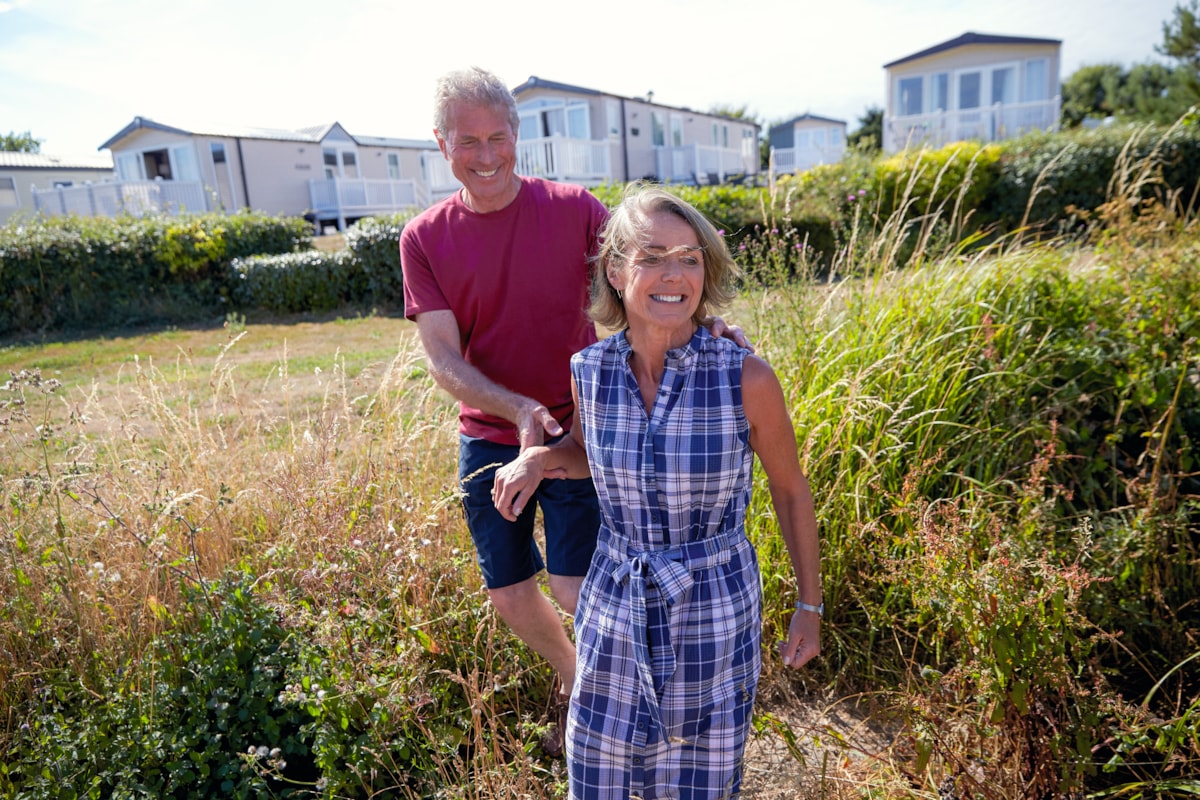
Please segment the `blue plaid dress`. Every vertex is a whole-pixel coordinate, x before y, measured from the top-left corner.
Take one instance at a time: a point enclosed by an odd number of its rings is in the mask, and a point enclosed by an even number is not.
[[[627,361],[633,352],[622,332],[583,350],[572,359],[584,438],[603,517],[597,550],[583,585],[575,619],[578,659],[566,734],[572,800],[734,798],[740,790],[741,765],[761,663],[761,589],[756,552],[745,536],[744,519],[750,496],[753,454],[741,396],[741,371],[746,351],[700,327],[686,346],[669,352],[660,390],[649,415]]]

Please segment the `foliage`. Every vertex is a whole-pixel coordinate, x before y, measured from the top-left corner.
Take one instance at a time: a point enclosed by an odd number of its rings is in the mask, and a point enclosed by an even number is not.
[[[824,796],[1021,798],[1185,796],[1200,770],[1196,629],[1200,626],[1196,437],[1200,437],[1200,233],[1181,195],[1192,133],[1178,129],[1031,138],[1016,145],[1046,162],[1023,165],[1032,199],[1064,169],[1073,182],[1103,187],[1069,238],[939,239],[979,199],[974,182],[987,167],[1005,181],[1015,168],[980,148],[916,152],[886,162],[854,150],[845,161],[758,187],[673,187],[718,219],[753,278],[735,315],[780,377],[798,433],[799,457],[818,501],[826,609],[821,658],[799,674],[783,668],[768,649],[784,635],[796,587],[761,471],[746,524],[760,556],[766,629],[759,727],[802,757],[817,745]],[[39,347],[5,359],[60,365],[71,390],[33,370],[13,371],[0,405],[0,794],[26,797],[114,795],[140,781],[171,797],[213,791],[218,776],[233,794],[551,799],[562,794],[561,765],[543,758],[536,744],[551,683],[546,666],[510,636],[483,597],[457,500],[452,406],[433,384],[412,336],[388,336],[366,366],[351,370],[343,357],[285,357],[246,374],[252,356],[235,351],[262,330],[239,323],[205,372],[186,347],[167,371],[128,357],[108,383],[92,358]],[[261,293],[300,298],[306,285],[368,287],[350,249],[282,269],[263,261],[245,273]],[[879,744],[859,745],[857,732],[782,721],[798,691],[872,701],[871,727],[889,733]],[[792,222],[809,216],[828,225],[830,248],[820,256]],[[202,274],[208,258],[201,245],[178,256],[188,275]],[[319,334],[339,351],[353,322],[341,320]],[[1102,165],[1119,141],[1103,180],[1080,164]],[[389,231],[359,252],[387,248]]]
[[[1069,76],[1062,84],[1062,123],[1068,127],[1076,127],[1088,118],[1103,118],[1117,113],[1117,95],[1126,78],[1126,74],[1119,63],[1083,65]]]
[[[229,216],[220,214],[103,218],[67,216],[12,223],[0,229],[0,335],[62,329],[83,330],[165,321],[176,323],[220,316],[228,310],[230,261],[244,253],[288,252],[307,245],[311,240],[305,221],[244,212]]]
[[[396,363],[369,404],[350,396],[352,377],[335,361],[320,410],[299,412],[282,425],[302,427],[292,439],[258,418],[258,404],[238,406],[232,366],[221,351],[212,374],[190,379],[139,367],[128,425],[146,426],[119,448],[93,448],[79,418],[66,425],[51,424],[58,384],[32,372],[13,377],[0,413],[1,556],[0,675],[0,795],[17,797],[283,795],[424,797],[471,774],[481,797],[493,797],[504,772],[487,765],[537,748],[539,716],[551,684],[533,665],[532,653],[511,647],[477,589],[478,573],[442,482],[454,459],[429,438],[452,434],[451,413],[409,363]],[[292,381],[285,359],[263,396],[287,397]]]
[[[346,231],[344,249],[336,252],[315,250],[279,255],[266,255],[235,259],[230,268],[234,275],[232,301],[236,308],[248,310],[263,309],[278,314],[330,311],[345,307],[354,307],[403,311],[403,283],[398,244],[400,233],[411,214],[403,213],[382,218],[368,217],[358,221]]]
[[[883,138],[883,123],[884,109],[876,104],[867,108],[864,113],[858,120],[858,127],[847,135],[847,143],[849,147],[875,153],[881,149]]]
[[[905,220],[920,220],[923,226],[931,220],[945,221],[969,229],[974,210],[981,207],[996,178],[997,164],[1003,151],[1000,145],[963,142],[946,145],[938,149],[906,150],[882,159],[876,164],[872,190],[877,200],[875,216],[880,220],[889,220],[899,213]]]
[[[40,152],[40,148],[43,140],[37,139],[28,131],[19,134],[14,131],[0,135],[0,151],[30,153],[36,154]]]
[[[264,309],[277,315],[308,312],[320,313],[334,310],[344,305],[362,300],[365,290],[362,275],[352,268],[344,253],[329,253],[317,250],[276,255],[253,256],[235,260],[229,267],[236,280],[231,296],[232,306],[238,309]]]
[[[1177,78],[1170,87],[1165,99],[1170,109],[1177,114],[1200,103],[1200,24],[1198,18],[1200,7],[1195,0],[1190,0],[1186,5],[1177,5],[1172,19],[1163,24],[1163,43],[1157,48],[1158,52],[1177,61],[1174,74]]]
[[[403,311],[404,305],[402,275],[398,243],[401,231],[413,214],[409,212],[382,217],[371,217],[360,220],[348,229],[345,235],[346,246],[365,282],[367,297],[375,306]]]
[[[24,763],[9,764],[7,775],[19,797],[259,797],[268,790],[268,779],[255,767],[261,759],[285,775],[305,774],[310,751],[299,735],[303,714],[279,702],[286,672],[299,646],[281,626],[276,612],[258,603],[248,579],[242,578],[185,588],[180,605],[171,615],[172,627],[161,634],[145,657],[120,675],[109,676],[105,690],[96,697],[69,688],[69,684],[51,684],[39,692],[37,711],[20,733],[18,747],[38,757]]]
[[[780,372],[796,417],[802,463],[818,497],[826,604],[832,611],[823,652],[832,676],[857,672],[850,688],[893,685],[894,708],[905,720],[913,780],[963,797],[1060,797],[1081,789],[1116,786],[1139,774],[1148,786],[1196,768],[1194,750],[1182,746],[1196,733],[1195,678],[1171,668],[1194,651],[1196,573],[1194,456],[1200,398],[1193,350],[1200,324],[1194,231],[1176,248],[1162,249],[1179,223],[1161,206],[1141,221],[1109,219],[1100,230],[1094,268],[1075,271],[1066,250],[1022,249],[1000,259],[962,254],[900,274],[897,262],[879,264],[864,287],[838,283],[804,300],[783,293],[764,303],[758,321],[764,354]],[[770,620],[766,641],[782,638],[794,579],[766,508],[753,508]],[[1096,760],[1124,720],[1143,727],[1147,713],[1169,721],[1171,737],[1133,736],[1106,770]],[[1122,697],[1142,695],[1160,677],[1173,689],[1159,692],[1152,711],[1126,716]]]

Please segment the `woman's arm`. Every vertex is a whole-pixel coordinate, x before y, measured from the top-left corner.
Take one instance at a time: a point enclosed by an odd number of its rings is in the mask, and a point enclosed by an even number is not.
[[[590,469],[584,448],[576,388],[572,379],[572,391],[576,404],[570,434],[563,437],[552,445],[539,445],[525,448],[515,460],[497,470],[492,491],[492,499],[497,509],[506,520],[515,521],[540,483],[544,479],[567,478],[577,479],[590,477]]]
[[[751,427],[750,442],[766,473],[773,505],[795,574],[799,601],[819,608],[823,602],[820,582],[818,529],[812,493],[798,461],[795,435],[778,378],[768,364],[757,356],[748,355],[743,366],[743,407]],[[781,652],[785,665],[798,668],[820,653],[820,613],[797,608],[791,620],[788,639]]]

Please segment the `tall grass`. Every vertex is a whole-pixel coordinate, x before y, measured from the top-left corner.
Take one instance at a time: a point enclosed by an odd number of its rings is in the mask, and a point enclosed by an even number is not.
[[[1196,672],[1184,669],[1194,650],[1197,539],[1192,441],[1197,434],[1197,331],[1196,234],[1172,197],[1143,201],[1154,165],[1125,163],[1127,194],[1114,195],[1089,241],[1016,244],[1008,240],[967,254],[958,242],[929,232],[962,229],[960,223],[907,214],[907,192],[891,219],[874,223],[865,249],[853,229],[825,284],[810,292],[779,291],[782,275],[756,293],[754,329],[790,391],[803,462],[818,495],[826,602],[833,611],[825,642],[827,680],[844,696],[862,692],[903,723],[901,772],[926,791],[970,797],[1048,797],[1117,784],[1167,797],[1198,785],[1185,777],[1196,769]],[[759,545],[765,556],[768,602],[776,635],[785,632],[792,580],[766,508],[758,507]],[[1174,701],[1129,710],[1165,674],[1177,694]],[[1171,719],[1157,752],[1144,732],[1156,715]],[[792,243],[768,242],[760,264],[783,272],[769,255]],[[865,274],[864,281],[836,281],[845,274]],[[1136,736],[1118,732],[1131,722]]]
[[[804,778],[779,768],[746,789],[753,796],[964,798],[1178,797],[1198,790],[1200,697],[1196,666],[1197,471],[1191,443],[1199,433],[1200,240],[1179,194],[1143,203],[1154,167],[1132,163],[1089,238],[1031,244],[1015,236],[986,248],[957,240],[969,202],[916,208],[914,186],[939,182],[941,174],[910,177],[885,219],[865,207],[819,282],[804,243],[778,228],[740,251],[753,277],[735,314],[784,382],[821,522],[826,615],[822,658],[800,674],[784,670],[767,654],[756,727],[761,741],[778,741]],[[322,357],[274,350],[266,370],[243,352],[257,330],[239,325],[211,334],[211,359],[181,348],[173,360],[128,359],[108,381],[58,383],[23,363],[0,394],[0,793],[22,797],[246,796],[556,798],[565,794],[561,762],[543,757],[537,744],[551,686],[549,669],[513,638],[487,604],[456,498],[454,406],[433,386],[414,338],[403,338],[390,358],[351,365],[332,339]],[[768,644],[783,637],[795,588],[761,485],[748,519],[763,565]],[[852,706],[860,727],[833,722]]]

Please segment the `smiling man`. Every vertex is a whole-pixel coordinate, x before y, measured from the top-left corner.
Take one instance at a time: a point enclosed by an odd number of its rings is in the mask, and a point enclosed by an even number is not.
[[[573,415],[569,365],[571,355],[597,340],[587,314],[590,258],[598,248],[597,234],[607,219],[607,209],[584,188],[515,174],[519,119],[512,93],[493,74],[474,68],[445,74],[439,81],[435,101],[435,137],[462,189],[423,212],[403,228],[400,244],[407,316],[415,321],[434,379],[459,402],[459,469],[464,509],[490,599],[506,625],[556,669],[564,693],[569,691],[575,674],[575,650],[558,611],[537,584],[536,574],[546,567],[550,590],[563,612],[573,615],[581,583],[595,548],[600,516],[591,480],[545,480],[513,522],[498,513],[490,496],[496,467],[514,460],[521,450],[562,435]],[[541,507],[545,532],[545,558],[534,541],[535,512]],[[542,745],[553,756],[562,750],[555,728]]]

